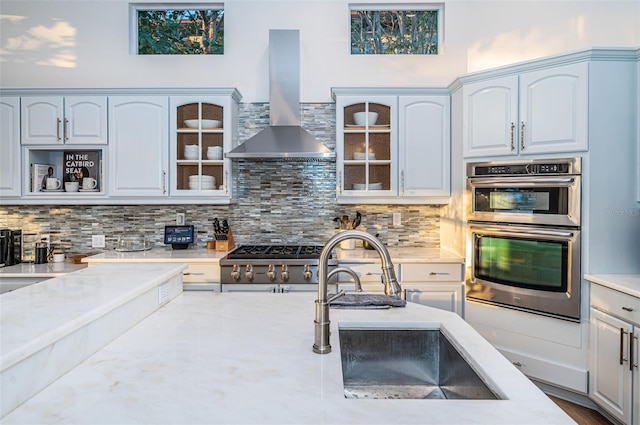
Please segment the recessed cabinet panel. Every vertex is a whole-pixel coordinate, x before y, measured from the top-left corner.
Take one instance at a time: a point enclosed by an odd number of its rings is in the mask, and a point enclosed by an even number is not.
[[[20,120],[20,99],[17,97],[0,97],[0,197],[17,197],[21,195],[20,184],[21,180],[20,169],[20,130],[19,126]]]
[[[114,196],[167,196],[166,180],[167,176],[168,131],[168,96],[141,96],[137,97],[117,96],[109,99],[109,130],[110,134],[109,155],[109,195]]]

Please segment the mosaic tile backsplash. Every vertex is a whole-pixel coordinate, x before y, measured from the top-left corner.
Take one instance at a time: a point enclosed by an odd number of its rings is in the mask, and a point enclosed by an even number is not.
[[[26,233],[50,234],[53,243],[69,254],[98,252],[103,249],[91,248],[91,235],[106,235],[106,249],[113,249],[119,235],[135,233],[146,234],[156,246],[163,246],[164,225],[175,224],[176,212],[185,212],[188,224],[194,224],[197,234],[197,247],[206,247],[206,241],[213,237],[213,218],[228,219],[237,244],[292,243],[313,243],[322,244],[336,232],[333,218],[344,215],[354,218],[358,210],[363,216],[360,229],[379,235],[380,240],[390,247],[440,247],[440,206],[352,205],[337,205],[335,195],[335,162],[285,162],[237,161],[233,166],[236,201],[233,205],[134,205],[112,206],[0,205],[0,228],[22,229]],[[302,125],[330,148],[335,148],[335,110],[333,104],[302,104]],[[246,140],[268,124],[268,104],[243,104],[240,108],[240,140]],[[392,215],[395,211],[402,214],[401,226],[392,226]]]

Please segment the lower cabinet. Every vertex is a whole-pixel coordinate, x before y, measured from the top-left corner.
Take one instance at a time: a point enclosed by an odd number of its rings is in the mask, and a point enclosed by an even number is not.
[[[464,293],[463,265],[454,263],[424,263],[422,264],[401,264],[401,278],[400,282],[406,297],[407,301],[454,312],[463,317]]]
[[[458,263],[423,263],[415,264],[396,264],[396,275],[405,294],[407,301],[454,312],[463,317],[464,286],[463,277],[463,265]],[[353,264],[340,263],[340,267],[347,267],[356,272],[359,277],[364,292],[379,293],[384,293],[384,286],[382,282],[382,271],[379,263]],[[348,273],[340,273],[339,280],[339,288],[348,291],[352,291],[356,288],[352,278]]]
[[[183,272],[183,290],[201,290],[221,292],[220,268],[218,264],[208,263],[189,263],[187,268]]]
[[[639,357],[640,321],[640,299],[599,285],[595,284],[591,286],[591,310],[590,385],[589,396],[597,404],[622,423],[626,425],[640,425],[640,382],[638,365],[640,361]]]

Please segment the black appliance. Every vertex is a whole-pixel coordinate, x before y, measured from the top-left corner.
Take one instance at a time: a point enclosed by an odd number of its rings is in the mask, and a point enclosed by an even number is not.
[[[285,292],[299,290],[316,290],[318,281],[317,274],[320,254],[323,250],[323,245],[240,245],[220,260],[221,272],[221,281],[225,290],[225,285],[230,288],[234,285],[237,290],[261,290],[275,292]],[[328,265],[329,271],[337,266],[337,260],[330,258]]]
[[[0,267],[15,265],[22,262],[22,231],[20,230],[0,229]]]
[[[167,244],[171,244],[173,249],[187,249],[189,244],[194,243],[194,225],[181,225],[177,226],[169,225],[165,226],[164,243]]]

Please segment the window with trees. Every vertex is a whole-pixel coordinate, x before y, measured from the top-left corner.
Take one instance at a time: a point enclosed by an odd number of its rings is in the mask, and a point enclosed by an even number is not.
[[[396,6],[378,5],[364,8],[359,5],[351,5],[350,10],[351,38],[351,54],[385,54],[398,55],[402,54],[417,55],[437,54],[440,52],[443,5],[411,5],[409,9],[402,9]]]
[[[175,5],[134,4],[130,6],[132,27],[131,34],[136,35],[135,45],[132,49],[133,53],[141,55],[212,55],[224,53],[224,10],[222,5],[202,4]]]

